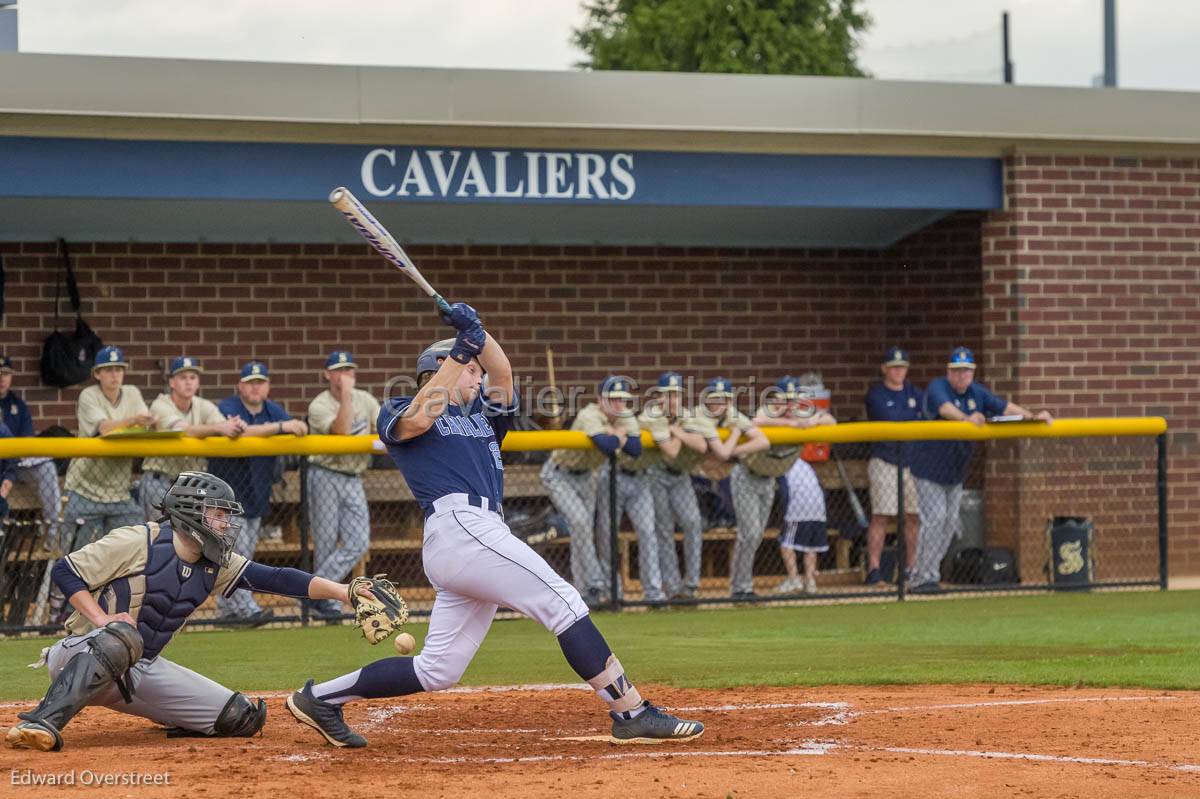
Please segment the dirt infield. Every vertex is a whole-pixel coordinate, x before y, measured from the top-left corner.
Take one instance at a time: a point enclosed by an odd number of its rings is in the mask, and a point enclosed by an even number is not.
[[[1200,693],[983,686],[752,688],[712,691],[643,687],[644,693],[709,727],[702,739],[683,745],[615,746],[609,743],[599,700],[578,686],[507,689],[474,689],[351,705],[346,718],[371,741],[367,750],[335,750],[289,717],[281,697],[272,697],[267,733],[258,739],[168,739],[152,723],[90,708],[67,729],[68,749],[56,754],[0,749],[5,796],[218,797],[228,795],[287,797],[363,795],[367,789],[385,789],[392,795],[430,797],[643,797],[809,796],[832,797],[969,797],[990,796],[1085,797],[1200,796],[1200,739],[1196,735]],[[170,785],[95,785],[96,778],[130,772],[169,773]],[[74,772],[75,786],[21,785],[20,780]],[[20,708],[7,703],[0,710],[6,726]]]

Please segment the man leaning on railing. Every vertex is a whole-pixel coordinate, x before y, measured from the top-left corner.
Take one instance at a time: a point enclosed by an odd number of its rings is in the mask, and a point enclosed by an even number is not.
[[[269,510],[270,492],[274,481],[276,456],[258,456],[247,458],[212,458],[209,463],[209,471],[231,485],[244,509],[245,517],[234,545],[234,551],[249,560],[253,559],[263,519]],[[221,401],[217,407],[227,418],[239,417],[247,424],[242,434],[249,437],[288,434],[302,436],[307,433],[307,425],[302,421],[293,419],[282,406],[268,399],[270,384],[267,364],[252,360],[243,367],[236,394]],[[218,597],[219,622],[262,624],[274,617],[272,610],[260,608],[247,592],[238,592],[232,598]]]
[[[971,441],[921,441],[914,447],[912,473],[916,478],[922,528],[918,546],[918,557],[911,593],[935,593],[940,591],[940,565],[953,539],[961,534],[960,508],[966,471],[975,446]],[[976,362],[972,351],[965,347],[954,348],[948,363],[946,377],[933,380],[925,391],[923,411],[926,418],[968,422],[981,427],[992,417],[1006,416],[1052,423],[1051,413],[1044,410],[1035,414],[992,393],[986,386],[974,382]]]
[[[47,549],[53,549],[57,540],[57,519],[60,508],[61,494],[56,467],[51,457],[23,457],[17,462],[16,481],[34,487],[41,502],[43,521],[43,541]],[[33,420],[27,405],[12,389],[14,371],[12,359],[6,355],[0,355],[0,416],[14,437],[34,437]]]

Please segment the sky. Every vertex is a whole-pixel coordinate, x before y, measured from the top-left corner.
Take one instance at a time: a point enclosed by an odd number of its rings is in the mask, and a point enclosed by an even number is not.
[[[570,44],[570,30],[583,20],[579,0],[208,0],[20,0],[20,50],[30,52],[369,65],[554,70],[572,69],[583,55]],[[1016,83],[1089,87],[1103,70],[1103,0],[867,0],[863,5],[875,22],[860,41],[860,64],[878,79],[997,82],[1001,80],[1001,11],[1010,11]],[[1200,0],[1118,0],[1118,83],[1124,88],[1200,91]]]

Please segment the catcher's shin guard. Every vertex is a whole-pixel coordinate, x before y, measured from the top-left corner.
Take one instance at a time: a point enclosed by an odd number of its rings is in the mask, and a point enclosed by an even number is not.
[[[128,691],[122,680],[127,671],[142,655],[142,638],[135,628],[123,622],[114,622],[86,641],[87,650],[73,657],[56,677],[40,704],[34,710],[17,714],[25,722],[11,729],[5,739],[9,745],[18,748],[32,748],[44,751],[59,751],[63,745],[61,731],[71,719],[112,683],[116,682],[128,702]]]
[[[213,735],[220,737],[250,737],[260,732],[266,722],[267,710],[264,700],[260,698],[256,702],[240,693],[235,693],[225,706],[215,722]]]

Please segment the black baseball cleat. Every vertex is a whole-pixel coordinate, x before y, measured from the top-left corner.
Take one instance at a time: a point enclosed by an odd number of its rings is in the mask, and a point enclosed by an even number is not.
[[[286,701],[287,708],[298,721],[314,728],[331,744],[337,747],[352,748],[359,748],[367,746],[367,740],[350,729],[344,721],[342,705],[328,703],[314,697],[312,693],[313,680],[309,679],[301,690],[293,693]]]
[[[686,741],[695,739],[701,736],[705,726],[699,722],[682,720],[662,711],[647,700],[643,700],[643,711],[632,719],[625,719],[610,710],[613,723],[610,741],[617,744],[656,744],[671,741]]]

